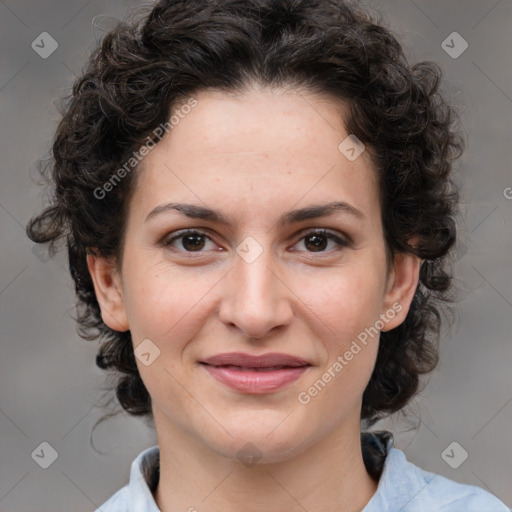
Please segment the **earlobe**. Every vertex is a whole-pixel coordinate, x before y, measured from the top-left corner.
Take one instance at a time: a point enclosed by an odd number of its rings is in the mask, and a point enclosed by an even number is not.
[[[87,254],[87,264],[93,282],[97,300],[101,309],[102,318],[105,324],[112,329],[121,332],[129,330],[124,301],[121,280],[117,269],[113,259]]]
[[[398,326],[405,320],[418,285],[420,264],[422,260],[414,254],[406,253],[397,253],[394,258],[394,265],[387,284],[386,294],[384,302],[385,308],[384,315],[391,310],[395,311],[393,317],[383,327],[382,331],[388,331]]]

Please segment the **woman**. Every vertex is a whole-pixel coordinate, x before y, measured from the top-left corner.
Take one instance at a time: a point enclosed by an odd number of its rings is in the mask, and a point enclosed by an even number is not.
[[[130,25],[122,24],[106,36],[76,84],[53,143],[55,202],[30,222],[26,232],[33,241],[54,243],[66,235],[70,266],[81,311],[78,319],[83,337],[102,339],[97,365],[118,372],[117,397],[126,412],[154,418],[158,445],[142,452],[132,464],[130,482],[97,510],[138,512],[271,510],[346,511],[509,511],[505,505],[485,490],[429,473],[408,462],[389,432],[362,432],[360,428],[403,408],[418,390],[420,376],[436,367],[440,313],[449,299],[451,276],[446,266],[454,244],[458,194],[450,176],[452,164],[462,153],[463,143],[450,128],[454,113],[437,92],[441,73],[435,63],[408,64],[395,37],[355,3],[321,0],[160,1],[147,16]]]

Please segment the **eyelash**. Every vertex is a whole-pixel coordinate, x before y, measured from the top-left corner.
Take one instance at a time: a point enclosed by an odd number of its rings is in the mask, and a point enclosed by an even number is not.
[[[298,236],[301,236],[296,243],[301,241],[309,236],[316,235],[322,235],[335,242],[340,246],[345,247],[350,247],[351,245],[349,241],[343,239],[331,232],[325,229],[320,228],[298,233]],[[193,229],[186,229],[188,230],[181,231],[171,238],[163,241],[162,244],[166,247],[170,247],[173,242],[188,235],[197,235],[204,236],[213,242],[210,236],[203,232]],[[193,251],[179,250],[173,247],[172,249],[192,255],[196,253],[200,254],[205,251]],[[320,251],[316,252],[305,251],[314,254],[330,253],[334,251]],[[339,246],[334,252],[340,250]]]

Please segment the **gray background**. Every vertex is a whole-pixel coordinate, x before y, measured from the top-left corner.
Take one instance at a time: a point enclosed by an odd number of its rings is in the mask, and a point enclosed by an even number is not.
[[[98,342],[86,342],[76,334],[74,319],[74,293],[64,251],[49,261],[25,236],[24,225],[45,202],[45,194],[37,184],[36,160],[47,155],[59,117],[54,100],[67,94],[102,29],[112,24],[112,18],[124,18],[129,8],[143,2],[90,0],[54,1],[0,0],[0,66],[1,166],[0,209],[1,243],[0,269],[1,333],[0,382],[0,512],[37,511],[92,511],[128,481],[131,460],[143,449],[157,442],[153,432],[143,421],[123,414],[99,425],[93,437],[96,447],[107,454],[97,454],[88,443],[93,424],[105,411],[98,406],[103,399],[104,373],[93,365]],[[443,332],[440,367],[430,376],[428,385],[410,407],[408,419],[399,415],[376,426],[394,430],[397,444],[417,466],[453,479],[487,488],[512,507],[512,433],[511,310],[512,306],[511,261],[512,199],[511,157],[512,83],[512,1],[489,1],[375,0],[364,3],[380,10],[405,45],[410,60],[435,60],[445,71],[444,90],[461,114],[462,127],[467,133],[467,148],[457,171],[464,188],[464,218],[460,220],[461,240],[456,268],[457,285],[461,292],[458,320],[452,330]],[[58,43],[57,51],[44,60],[30,46],[41,32],[49,32]],[[47,469],[42,469],[30,455],[45,440],[58,452],[58,459]],[[448,55],[440,44],[456,30],[470,45],[457,59]],[[452,469],[440,455],[455,440],[469,455],[457,469]],[[461,449],[456,447],[453,458],[460,458]]]

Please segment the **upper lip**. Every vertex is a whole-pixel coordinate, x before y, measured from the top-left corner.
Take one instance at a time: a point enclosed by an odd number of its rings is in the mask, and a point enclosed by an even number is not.
[[[230,365],[248,368],[261,368],[278,366],[295,367],[310,365],[310,363],[302,358],[282,353],[269,353],[256,356],[254,355],[236,352],[215,355],[200,362],[213,366]]]

